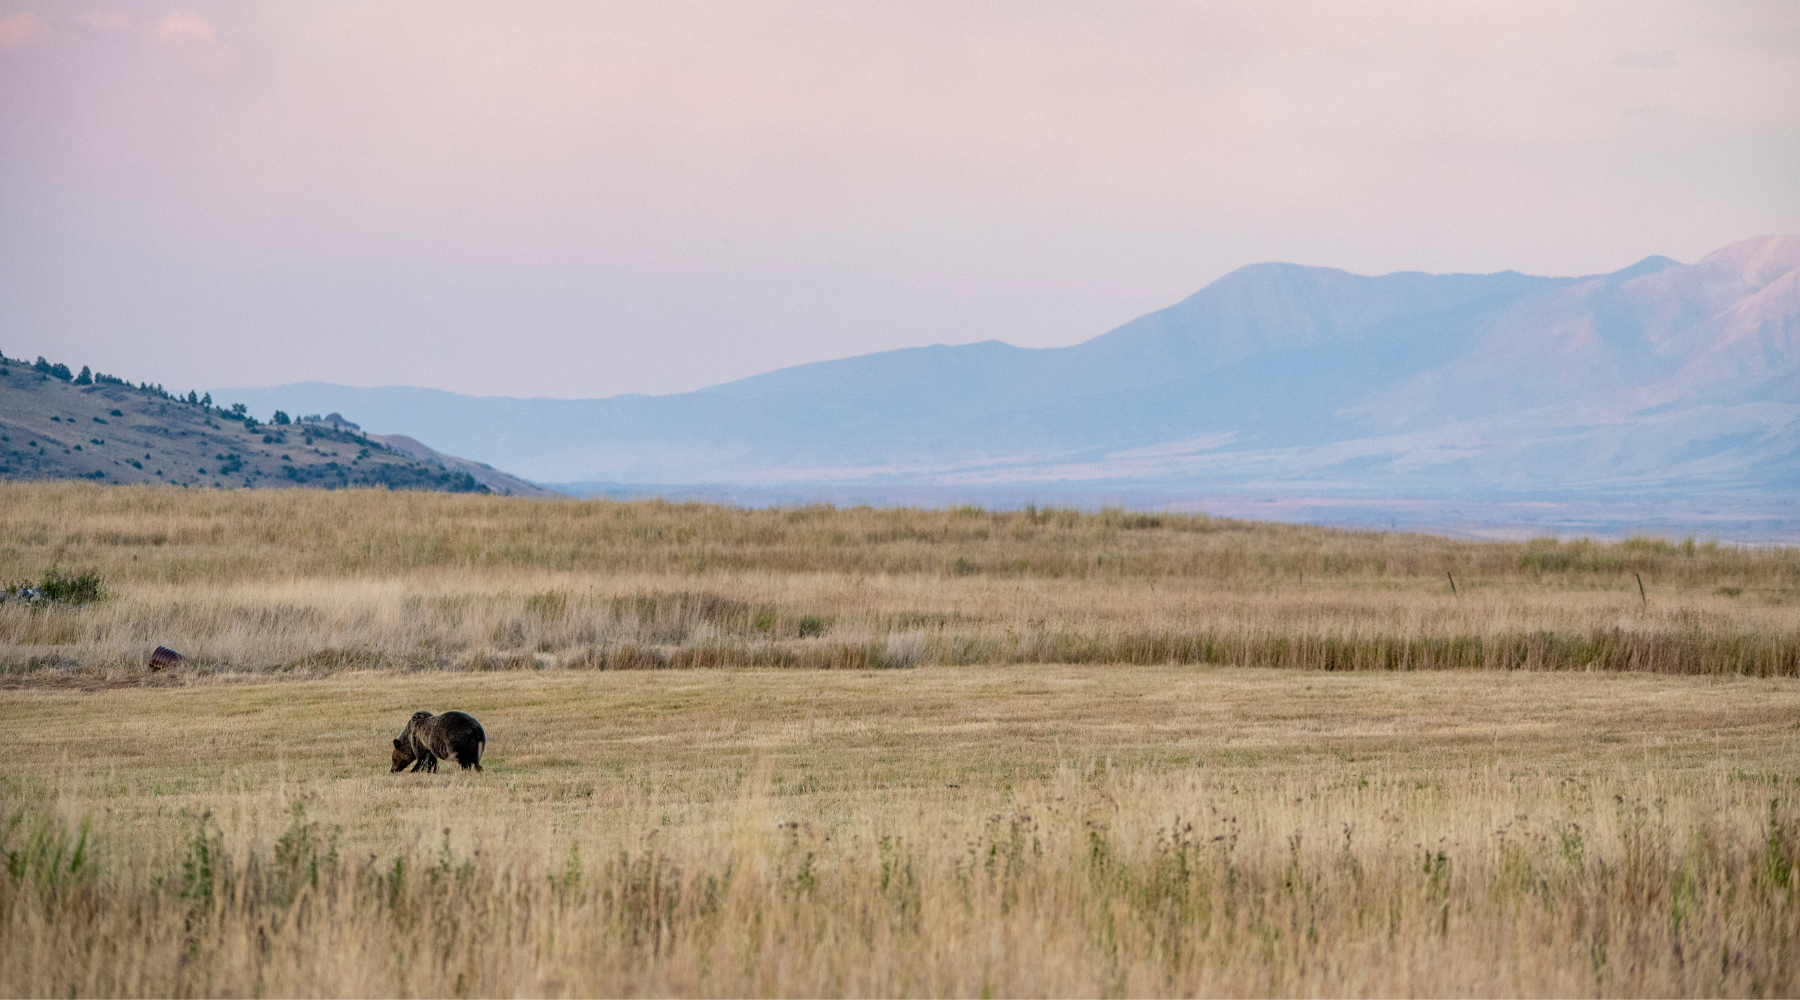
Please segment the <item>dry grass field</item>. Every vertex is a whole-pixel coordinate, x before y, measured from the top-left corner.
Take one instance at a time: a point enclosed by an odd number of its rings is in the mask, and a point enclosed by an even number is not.
[[[0,484],[0,583],[33,579],[51,566],[98,571],[113,599],[83,608],[0,607],[0,683],[92,685],[144,683],[147,652],[165,644],[191,657],[184,674],[279,672],[311,677],[343,669],[533,669],[680,666],[865,667],[988,663],[1211,663],[1341,670],[1461,668],[1606,670],[1800,676],[1800,550],[1654,541],[1493,543],[1127,512],[831,509],[740,510],[698,505],[557,501],[378,491],[198,491],[60,483]]]
[[[711,508],[371,492],[206,492],[77,484],[0,484],[0,582],[34,580],[52,566],[98,572],[109,596],[82,607],[0,604],[0,993],[8,995],[1795,995],[1800,972],[1800,551],[1651,541],[1494,544],[1122,512]],[[490,734],[485,774],[388,775],[388,741],[418,708],[472,712]],[[152,675],[143,660],[156,643],[188,653],[184,665]]]
[[[1792,680],[1549,673],[1342,674],[1225,668],[1057,665],[848,672],[754,671],[349,674],[303,682],[201,683],[173,689],[13,692],[1,703],[7,872],[0,891],[0,990],[13,995],[1311,995],[1792,995],[1800,986],[1800,688]],[[385,741],[417,706],[469,709],[491,734],[486,774],[387,775]]]

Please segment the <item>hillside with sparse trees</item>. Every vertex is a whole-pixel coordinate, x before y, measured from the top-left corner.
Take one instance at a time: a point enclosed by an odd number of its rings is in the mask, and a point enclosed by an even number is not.
[[[295,418],[277,409],[266,422],[250,414],[244,403],[216,404],[209,394],[168,392],[162,385],[131,381],[39,357],[35,363],[0,356],[0,480],[81,479],[104,483],[162,483],[192,488],[377,488],[543,496],[551,492],[492,469],[417,447],[404,449],[363,433],[351,422],[314,416]]]

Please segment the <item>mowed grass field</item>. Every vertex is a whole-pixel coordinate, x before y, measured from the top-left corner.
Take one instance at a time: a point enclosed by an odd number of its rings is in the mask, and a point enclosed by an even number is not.
[[[0,701],[8,864],[0,922],[0,988],[15,995],[1264,995],[1791,995],[1800,984],[1800,689],[1792,680],[1540,673],[1346,674],[1169,666],[1018,666],[851,672],[752,670],[481,674],[351,674],[313,681],[199,684],[175,689],[13,692]],[[491,735],[485,774],[387,775],[387,740],[418,706],[470,710]]]
[[[99,572],[110,596],[85,607],[0,606],[0,993],[12,995],[1794,995],[1800,972],[1800,551],[1650,540],[1497,544],[1125,512],[716,508],[363,492],[226,492],[0,483],[0,582],[31,579],[51,566]],[[490,735],[485,774],[388,775],[388,743],[416,709],[470,711]],[[189,654],[177,669],[151,674],[143,660],[156,643]]]

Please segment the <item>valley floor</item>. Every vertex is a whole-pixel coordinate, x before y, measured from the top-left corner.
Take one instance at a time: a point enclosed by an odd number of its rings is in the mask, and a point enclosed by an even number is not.
[[[0,995],[1795,995],[1800,977],[1800,550],[1646,539],[1482,542],[1117,510],[761,509],[358,490],[208,490],[60,483],[0,484],[0,820]],[[484,773],[388,774],[391,740],[419,709],[473,713],[489,734]],[[160,672],[146,664],[158,644],[187,656]]]

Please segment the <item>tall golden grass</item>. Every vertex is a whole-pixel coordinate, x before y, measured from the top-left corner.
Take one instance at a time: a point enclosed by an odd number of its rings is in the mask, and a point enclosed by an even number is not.
[[[1463,541],[1416,534],[1356,531],[1190,515],[1032,508],[1015,511],[817,506],[752,510],[700,504],[524,499],[384,490],[306,491],[215,491],[49,482],[0,482],[0,574],[30,572],[46,557],[89,561],[113,578],[156,584],[404,574],[427,569],[702,575],[709,572],[838,573],[1085,580],[1186,580],[1247,586],[1304,585],[1305,579],[1419,584],[1448,590],[1445,572],[1455,573],[1458,585],[1528,584],[1637,593],[1633,572],[1654,589],[1735,588],[1792,599],[1800,589],[1800,549],[1638,538],[1613,543],[1540,539],[1525,543]]]
[[[299,682],[196,683],[180,689],[10,692],[0,703],[8,748],[0,785],[0,991],[10,995],[1792,995],[1800,986],[1800,756],[1792,724],[1800,699],[1794,681],[1590,674],[1341,675],[1168,667],[929,667],[900,673],[696,672],[474,675],[363,673]],[[382,745],[413,707],[471,709],[491,735],[487,773],[387,776]]]
[[[1000,662],[1225,663],[1335,670],[1498,669],[1619,670],[1793,676],[1800,673],[1800,549],[1654,540],[1493,543],[1121,511],[811,508],[744,510],[700,505],[526,500],[422,493],[265,491],[216,492],[56,483],[0,484],[0,581],[30,579],[52,565],[96,569],[109,584],[111,600],[78,608],[0,605],[0,679],[12,684],[144,684],[147,651],[166,644],[190,656],[184,672],[316,674],[351,668],[483,670],[713,666],[868,667]]]

